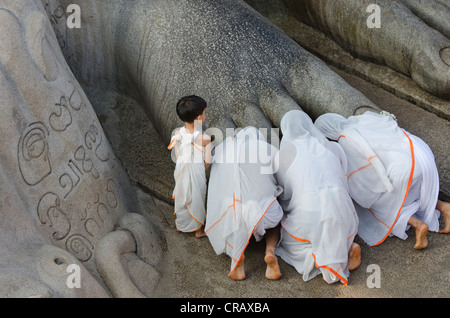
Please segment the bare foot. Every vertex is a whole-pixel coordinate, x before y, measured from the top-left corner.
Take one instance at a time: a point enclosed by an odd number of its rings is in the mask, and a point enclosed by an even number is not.
[[[244,280],[245,278],[245,274],[244,261],[245,257],[243,254],[240,260],[236,266],[228,275],[231,279],[236,280]]]
[[[427,237],[426,236],[428,232],[428,226],[424,223],[423,222],[420,224],[415,228],[416,232],[416,243],[414,246],[415,249],[422,249],[427,247],[428,245]]]
[[[279,279],[282,275],[279,266],[278,261],[276,255],[272,252],[267,252],[265,256],[264,260],[267,265],[265,276],[266,278],[271,280],[275,280]]]
[[[360,246],[356,243],[352,243],[352,244],[349,250],[348,257],[348,267],[349,271],[351,271],[359,267],[361,263],[361,250]]]
[[[197,238],[201,238],[205,236],[206,236],[206,234],[204,230],[204,227],[203,226],[195,232],[195,237]]]
[[[426,235],[427,235],[429,229],[427,225],[422,221],[412,216],[408,221],[408,224],[415,228],[416,238],[416,242],[414,246],[415,249],[422,249],[427,247],[428,243]]]
[[[440,233],[450,233],[450,203],[438,200],[437,206],[436,207],[441,213],[444,219],[444,228],[440,229],[439,232]]]

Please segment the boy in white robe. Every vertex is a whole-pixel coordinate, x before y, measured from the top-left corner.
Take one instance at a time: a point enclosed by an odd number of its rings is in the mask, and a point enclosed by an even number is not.
[[[357,233],[358,221],[355,208],[349,195],[346,179],[343,172],[346,168],[346,158],[340,146],[327,140],[314,126],[312,120],[302,111],[293,110],[285,114],[281,122],[282,137],[279,154],[279,164],[276,178],[278,182],[285,190],[279,199],[285,213],[282,223],[281,239],[276,251],[279,256],[303,275],[303,280],[307,281],[320,274],[327,283],[341,282],[347,286],[349,271],[357,268],[361,261],[361,249],[353,240]]]
[[[367,112],[361,115],[352,116],[347,119],[337,114],[326,114],[321,116],[316,120],[315,125],[326,137],[339,143],[345,151],[348,160],[349,172],[347,176],[351,196],[355,202],[360,220],[358,235],[370,246],[380,245],[388,236],[394,235],[402,239],[408,238],[406,232],[411,225],[415,228],[416,240],[414,248],[419,249],[427,247],[428,243],[426,236],[428,231],[439,231],[439,210],[443,213],[446,226],[441,232],[450,232],[450,218],[449,204],[438,200],[439,188],[439,178],[433,154],[427,144],[419,138],[401,129],[392,117],[372,112]]]
[[[168,149],[172,151],[172,155],[176,161],[176,165],[174,173],[175,185],[173,192],[174,205],[176,218],[176,227],[178,231],[185,232],[195,232],[195,237],[200,238],[205,236],[204,229],[204,225],[206,216],[205,203],[207,187],[205,170],[208,170],[211,160],[211,142],[210,137],[200,131],[201,126],[205,119],[205,115],[207,104],[202,98],[194,95],[183,97],[177,104],[177,113],[180,118],[185,123],[184,127],[174,130]]]
[[[208,188],[207,209],[207,215],[205,231],[217,255],[225,253],[231,257],[231,269],[228,276],[234,280],[245,280],[244,257],[244,252],[252,236],[258,241],[265,237],[267,246],[264,260],[267,264],[266,273],[266,279],[278,279],[281,274],[275,252],[275,247],[278,241],[279,233],[279,222],[284,214],[277,200],[277,196],[282,192],[273,175],[272,164],[277,149],[266,142],[263,135],[254,127],[248,127],[241,130],[233,137],[228,137],[220,144],[215,147]]]

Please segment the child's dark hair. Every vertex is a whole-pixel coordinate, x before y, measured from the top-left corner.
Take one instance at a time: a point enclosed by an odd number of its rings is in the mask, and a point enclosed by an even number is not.
[[[200,97],[193,95],[189,96],[185,96],[179,100],[176,106],[176,110],[179,117],[183,122],[192,123],[196,118],[202,114],[207,105],[206,101]]]

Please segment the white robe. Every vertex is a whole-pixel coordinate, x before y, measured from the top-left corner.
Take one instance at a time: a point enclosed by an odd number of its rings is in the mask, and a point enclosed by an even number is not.
[[[276,227],[283,216],[283,212],[277,200],[277,196],[283,191],[277,184],[272,170],[273,158],[278,150],[267,143],[257,129],[253,127],[247,127],[232,137],[226,138],[222,143],[215,147],[208,186],[207,213],[205,231],[214,249],[217,254],[225,253],[231,257],[231,270],[233,270],[241,258],[253,234],[257,241],[261,239],[267,229]]]
[[[401,129],[393,118],[367,111],[364,115],[352,116],[347,119],[337,114],[326,114],[319,117],[315,123],[316,127],[332,140],[337,140],[344,150],[348,159],[349,173],[347,177],[351,196],[355,202],[360,222],[358,234],[365,242],[371,246],[379,245],[389,236],[394,235],[403,239],[407,238],[406,231],[409,227],[407,223],[409,219],[413,215],[426,223],[431,231],[439,231],[439,211],[435,210],[439,191],[439,180],[433,154],[427,145],[419,138]]]
[[[175,185],[173,192],[174,204],[176,219],[176,226],[179,231],[184,232],[192,232],[201,228],[205,222],[206,214],[205,206],[206,192],[207,187],[204,160],[204,147],[195,143],[195,139],[200,132],[198,131],[192,134],[183,127],[174,131],[168,149],[171,149],[173,155],[176,160],[176,165],[174,173]]]
[[[358,220],[353,203],[348,193],[348,189],[344,172],[346,168],[346,157],[338,144],[329,142],[314,126],[310,118],[304,113],[300,111],[290,111],[282,118],[281,127],[283,135],[280,147],[279,156],[279,166],[276,175],[279,184],[285,189],[279,199],[286,214],[282,221],[281,239],[276,251],[283,260],[295,267],[298,272],[303,275],[304,281],[308,281],[319,274],[323,274],[323,279],[330,284],[339,281],[346,285],[348,281],[348,253],[357,232]]]

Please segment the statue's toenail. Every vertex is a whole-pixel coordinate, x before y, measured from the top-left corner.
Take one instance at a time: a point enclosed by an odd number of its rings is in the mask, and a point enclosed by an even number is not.
[[[440,54],[440,56],[444,63],[450,66],[450,47],[446,47],[446,48],[441,49]]]

